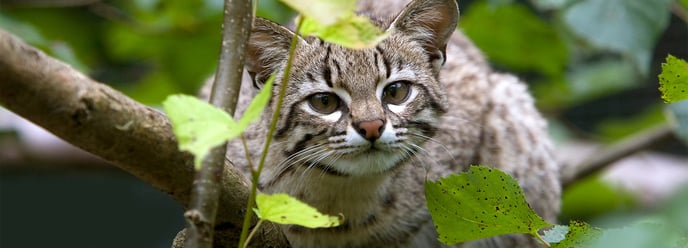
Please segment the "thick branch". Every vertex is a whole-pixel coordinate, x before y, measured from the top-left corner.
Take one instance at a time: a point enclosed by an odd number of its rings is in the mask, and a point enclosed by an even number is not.
[[[0,103],[10,110],[48,130],[63,139],[89,152],[108,160],[120,168],[138,177],[170,195],[183,206],[187,208],[194,172],[191,155],[179,152],[169,121],[164,114],[132,100],[114,89],[94,81],[67,65],[48,56],[0,29]],[[239,230],[248,197],[248,182],[244,176],[228,163],[224,168],[217,219],[216,234],[227,239],[238,239]],[[274,225],[263,225],[254,245],[261,246],[285,247],[287,243],[283,236]],[[234,246],[234,242],[226,247]]]
[[[221,51],[217,69],[214,79],[210,101],[214,106],[224,109],[227,113],[234,113],[238,99],[244,65],[246,47],[252,24],[253,17],[251,0],[224,0],[224,15],[223,19]],[[203,162],[202,168],[197,173],[192,192],[189,211],[185,214],[188,220],[185,247],[211,247],[213,243],[213,227],[215,223],[218,209],[218,199],[224,160],[226,152],[226,145],[214,148]]]

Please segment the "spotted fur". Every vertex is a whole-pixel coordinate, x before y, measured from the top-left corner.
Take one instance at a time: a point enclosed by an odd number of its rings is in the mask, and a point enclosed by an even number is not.
[[[273,142],[270,147],[266,166],[260,178],[260,190],[269,193],[288,193],[328,214],[344,216],[346,222],[340,227],[325,229],[308,229],[295,226],[284,226],[284,231],[293,247],[441,247],[425,204],[424,181],[463,171],[471,164],[483,164],[504,170],[518,179],[531,206],[547,220],[554,221],[559,209],[560,185],[545,121],[536,110],[525,85],[513,76],[492,71],[481,54],[467,38],[454,30],[459,16],[455,0],[415,0],[406,5],[407,1],[377,0],[364,0],[359,2],[360,13],[371,17],[381,28],[394,30],[391,35],[374,48],[351,50],[311,37],[299,37],[292,70]],[[275,73],[278,85],[283,74],[293,32],[267,20],[257,19],[251,36],[246,69],[253,83],[243,83],[239,106],[239,114],[269,76]],[[246,136],[253,161],[258,161],[278,94],[279,85],[275,86],[271,102],[260,120],[247,131]],[[536,246],[536,241],[522,235],[509,235],[458,245],[474,247],[521,247]],[[229,156],[238,166],[247,164],[241,144],[236,140],[230,144]],[[311,103],[312,99],[319,99],[316,105],[338,99],[339,103],[332,112],[320,111]],[[395,82],[407,85],[410,92],[406,98],[385,98],[404,90]]]

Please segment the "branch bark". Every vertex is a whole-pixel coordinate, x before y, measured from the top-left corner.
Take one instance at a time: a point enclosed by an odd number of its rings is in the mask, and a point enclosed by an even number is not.
[[[164,114],[139,103],[106,85],[94,81],[63,63],[26,44],[0,28],[0,103],[9,110],[35,123],[68,142],[108,161],[168,194],[187,209],[194,175],[193,159],[190,154],[180,152],[169,121]],[[217,223],[214,227],[216,239],[214,247],[234,247],[238,237],[246,208],[249,181],[235,168],[229,162],[225,161],[220,189],[219,207]],[[262,225],[252,245],[256,247],[287,247],[288,243],[276,225]]]
[[[210,100],[211,104],[230,113],[234,113],[238,99],[244,67],[245,53],[252,25],[253,16],[251,0],[225,0],[223,18],[221,51],[217,69],[215,75]],[[187,229],[185,247],[194,248],[210,248],[213,243],[213,229],[218,209],[218,201],[222,171],[226,154],[226,144],[212,149],[207,158],[203,160],[202,168],[197,172],[191,196],[190,209],[185,214],[187,221]]]

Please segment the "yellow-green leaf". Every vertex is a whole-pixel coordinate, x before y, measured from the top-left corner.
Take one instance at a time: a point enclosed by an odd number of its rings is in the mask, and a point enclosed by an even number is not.
[[[260,115],[267,104],[268,103],[272,93],[272,87],[274,79],[274,75],[268,78],[268,79],[259,93],[253,99],[249,105],[241,118],[238,122],[236,129],[231,133],[231,138],[235,137],[239,135],[247,128],[250,123],[260,117]]]
[[[163,106],[173,126],[173,131],[177,138],[180,150],[191,152],[195,158],[194,162],[196,169],[200,168],[202,160],[209,152],[212,148],[222,144],[230,138],[237,129],[236,124],[233,120],[226,112],[198,99],[196,97],[185,95],[171,95],[163,102]]]
[[[275,194],[271,195],[263,194],[258,194],[256,197],[256,203],[258,208],[253,210],[260,219],[272,221],[281,224],[294,224],[310,228],[329,227],[334,227],[341,224],[340,218],[336,216],[331,216],[320,213],[318,210],[286,194]]]
[[[660,85],[659,89],[662,94],[662,98],[665,102],[670,103],[688,99],[688,63],[684,60],[675,57],[669,54],[666,59],[666,63],[662,63],[662,71],[658,76]]]
[[[300,32],[304,35],[315,35],[328,42],[338,44],[345,47],[357,49],[373,47],[388,36],[390,32],[382,32],[377,26],[373,25],[367,17],[357,16],[352,13],[330,25],[324,25],[313,18],[305,17]]]
[[[357,0],[281,0],[286,4],[300,13],[304,16],[316,19],[320,24],[326,26],[331,25],[346,17],[355,11]]]

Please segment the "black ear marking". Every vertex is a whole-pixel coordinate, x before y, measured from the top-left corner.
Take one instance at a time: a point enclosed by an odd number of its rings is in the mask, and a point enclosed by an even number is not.
[[[290,45],[295,34],[286,28],[268,20],[260,18],[255,18],[254,25],[249,40],[247,49],[246,68],[252,79],[254,87],[259,88],[264,84],[271,75],[279,69],[287,58]],[[303,42],[303,38],[298,38]]]

